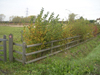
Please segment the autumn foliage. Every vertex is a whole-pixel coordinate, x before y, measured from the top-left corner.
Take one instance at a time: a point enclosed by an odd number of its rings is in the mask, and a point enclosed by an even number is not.
[[[79,35],[81,35],[81,39],[87,40],[85,39],[90,38],[94,36],[98,33],[97,28],[97,27],[92,24],[90,24],[90,22],[88,20],[80,19],[73,21],[74,22],[63,23],[63,20],[62,23],[59,23],[59,19],[61,18],[57,18],[60,16],[58,14],[55,18],[54,15],[54,13],[50,13],[52,14],[48,17],[49,13],[48,11],[46,15],[45,13],[43,17],[43,13],[44,9],[42,8],[39,15],[37,17],[35,21],[35,24],[32,24],[32,23],[28,26],[23,28],[25,29],[22,31],[24,31],[23,35],[24,39],[28,46],[29,45],[39,43],[43,43],[48,42],[54,40],[62,39],[64,38],[71,37]],[[50,46],[48,45],[43,45],[45,44],[42,45],[37,47],[33,47],[27,50],[27,52],[32,52],[43,49],[44,48],[46,48]],[[69,41],[63,41],[59,43],[61,44],[67,42],[73,41],[71,40],[67,40]],[[41,54],[39,54],[35,56],[37,56],[37,57]],[[57,44],[56,42],[55,44]]]

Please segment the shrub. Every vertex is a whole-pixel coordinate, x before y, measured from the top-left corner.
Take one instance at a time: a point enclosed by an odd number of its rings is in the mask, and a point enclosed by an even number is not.
[[[60,16],[58,14],[55,18],[54,15],[54,13],[51,13],[50,17],[48,18],[49,13],[48,11],[46,15],[45,13],[43,17],[43,13],[44,9],[42,8],[39,15],[37,17],[35,21],[35,24],[30,23],[32,24],[28,25],[30,26],[24,27],[24,32],[23,36],[25,41],[28,45],[31,44],[42,43],[48,42],[54,40],[63,39],[69,37],[78,36],[76,35],[81,35],[81,39],[87,40],[85,39],[93,37],[93,30],[95,34],[97,34],[97,30],[96,32],[97,28],[96,30],[97,27],[93,27],[95,26],[88,21],[89,20],[80,19],[70,22],[64,24],[62,20],[62,23],[59,22],[60,17],[59,19],[58,17]],[[32,52],[43,49],[44,48],[46,48],[50,46],[50,43],[49,45],[45,45],[43,44],[43,45],[36,47],[32,47],[26,51],[28,52]],[[71,40],[63,41],[59,43],[60,44],[69,42],[73,40],[72,38]],[[41,56],[41,53],[40,53],[36,55],[34,56],[37,57]],[[58,42],[54,44],[54,45],[58,45],[58,43]],[[49,53],[47,52],[49,51],[45,52],[45,54]]]
[[[92,35],[93,31],[93,24],[92,26],[88,20],[81,19],[77,19],[79,20],[74,21],[74,23],[70,23],[68,24],[72,26],[72,35],[81,35],[81,39],[84,39],[93,37],[93,33]]]

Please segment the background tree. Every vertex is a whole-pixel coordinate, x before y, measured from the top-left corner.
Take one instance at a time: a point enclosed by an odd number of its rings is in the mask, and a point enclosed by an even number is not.
[[[5,17],[5,15],[4,14],[0,14],[0,21],[3,21]]]
[[[97,22],[94,20],[89,20],[90,24],[91,23]]]
[[[71,23],[72,22],[74,21],[76,16],[77,16],[77,14],[71,13],[72,14],[69,14],[68,19]]]
[[[13,20],[11,21],[17,23],[15,22],[20,23],[21,23],[22,19],[21,17],[17,16],[16,16],[12,19]]]
[[[12,22],[12,20],[14,17],[15,16],[10,16],[9,19],[10,22]]]
[[[78,19],[84,19],[82,16]]]
[[[18,23],[24,23],[22,22],[26,23],[30,23],[30,21],[33,22],[35,22],[36,16],[34,15],[30,15],[32,16],[25,17],[21,16],[23,17],[17,16],[13,16],[9,17],[9,21],[11,22]]]

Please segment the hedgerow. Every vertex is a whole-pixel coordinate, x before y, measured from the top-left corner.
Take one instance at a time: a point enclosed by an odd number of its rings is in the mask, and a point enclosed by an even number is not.
[[[70,22],[70,21],[67,23],[63,23],[63,20],[62,23],[59,23],[59,16],[58,14],[55,18],[54,15],[54,13],[51,13],[50,17],[49,15],[48,17],[49,13],[48,11],[47,13],[43,15],[43,13],[44,9],[42,8],[39,15],[37,17],[35,21],[35,24],[32,23],[28,26],[23,28],[25,29],[23,30],[24,32],[23,34],[24,40],[28,45],[31,44],[42,43],[48,42],[54,40],[63,39],[69,37],[78,36],[76,35],[81,35],[81,39],[87,40],[85,39],[90,38],[94,36],[99,32],[97,26],[92,24],[87,20],[83,19],[78,19],[74,21]],[[27,50],[27,52],[32,52],[40,50],[44,48],[48,48],[50,45],[51,44],[45,45],[43,44],[43,45],[36,47],[32,47]],[[69,40],[60,42],[59,43],[59,44],[65,43],[72,41],[74,39]],[[33,58],[41,56],[41,53],[33,56],[32,56]],[[57,45],[58,44],[58,42],[54,44],[55,45]],[[47,54],[47,52],[44,53]]]

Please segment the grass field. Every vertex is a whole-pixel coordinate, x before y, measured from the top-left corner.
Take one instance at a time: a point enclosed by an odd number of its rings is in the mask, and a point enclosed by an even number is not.
[[[16,61],[12,62],[9,62],[9,59],[8,61],[4,63],[5,62],[0,61],[0,75],[100,75],[100,70],[99,72],[100,66],[100,35],[98,36],[93,39],[78,46],[65,51],[56,55],[51,57],[47,57],[46,59],[33,63],[25,65],[23,65],[23,64]],[[23,30],[23,27],[11,27],[1,26],[0,29],[0,39],[5,33],[7,36],[7,40],[11,32],[14,36],[14,41],[19,43],[21,39],[20,40],[21,36],[21,35],[20,31]],[[7,54],[8,52],[8,46],[7,48]]]

